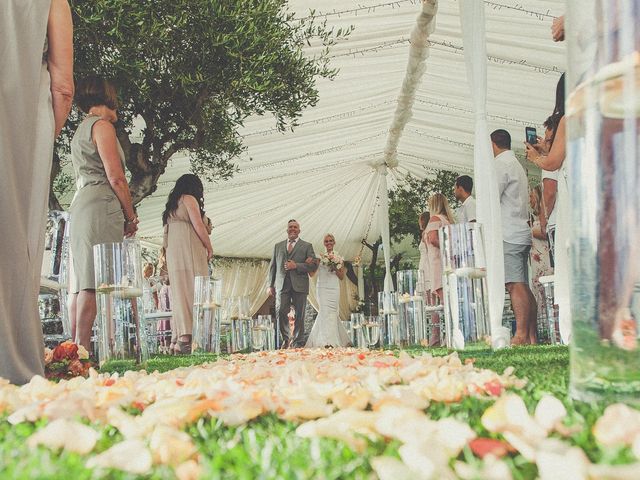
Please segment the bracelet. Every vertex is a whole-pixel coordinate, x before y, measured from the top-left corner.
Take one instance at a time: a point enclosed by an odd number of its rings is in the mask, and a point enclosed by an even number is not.
[[[135,216],[130,219],[128,219],[126,220],[126,224],[134,224],[137,218],[136,216]]]

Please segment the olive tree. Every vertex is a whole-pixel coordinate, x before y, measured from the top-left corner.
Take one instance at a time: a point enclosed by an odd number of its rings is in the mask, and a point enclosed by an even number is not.
[[[338,72],[329,65],[329,48],[349,35],[351,29],[332,29],[313,10],[299,19],[290,11],[286,0],[71,0],[74,24],[75,72],[77,79],[89,74],[103,75],[115,82],[120,102],[117,134],[125,154],[126,166],[130,173],[130,186],[135,203],[152,193],[170,158],[178,151],[190,152],[192,170],[209,179],[228,179],[235,171],[234,160],[244,149],[239,129],[249,115],[271,114],[278,129],[282,131],[294,127],[304,109],[318,102],[317,78],[333,78]],[[75,111],[58,144],[52,174],[52,182],[60,168],[59,157],[68,150],[71,137],[80,117]],[[134,120],[142,126],[141,140],[132,142],[129,137]],[[313,46],[314,55],[307,55],[304,46]]]

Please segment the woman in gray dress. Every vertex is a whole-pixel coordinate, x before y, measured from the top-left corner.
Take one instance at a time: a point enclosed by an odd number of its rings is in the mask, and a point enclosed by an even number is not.
[[[73,275],[70,287],[70,315],[72,327],[72,334],[77,342],[89,350],[91,333],[96,314],[96,301],[93,253],[93,246],[97,244],[122,241],[123,237],[134,236],[138,221],[134,211],[130,192],[124,171],[124,154],[117,138],[114,124],[117,119],[117,98],[114,86],[106,80],[95,76],[77,82],[76,104],[87,115],[78,127],[71,144],[71,156],[76,178],[76,192],[71,205],[70,241],[73,266]]]
[[[0,250],[0,376],[18,384],[26,383],[35,375],[44,375],[44,345],[37,304],[44,246],[46,216],[54,138],[60,133],[70,111],[73,95],[73,54],[71,13],[67,0],[0,0],[0,172],[0,224],[3,228],[2,243]]]

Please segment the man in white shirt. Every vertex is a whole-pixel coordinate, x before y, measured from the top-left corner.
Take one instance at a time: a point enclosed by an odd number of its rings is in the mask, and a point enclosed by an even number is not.
[[[517,345],[537,343],[536,326],[537,308],[535,299],[529,287],[528,264],[531,242],[531,231],[528,222],[528,185],[526,173],[511,149],[511,138],[507,130],[495,130],[491,135],[501,208],[505,273],[505,285],[510,297],[516,321],[516,333],[512,340],[512,344]]]
[[[454,187],[454,195],[456,199],[462,203],[462,204],[457,213],[457,219],[458,223],[476,222],[476,203],[475,198],[471,195],[473,186],[473,181],[471,177],[467,175],[462,175],[456,179]]]

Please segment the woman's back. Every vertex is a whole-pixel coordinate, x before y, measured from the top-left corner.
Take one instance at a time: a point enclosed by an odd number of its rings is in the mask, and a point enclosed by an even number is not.
[[[76,179],[76,185],[78,189],[91,185],[110,185],[106,173],[105,168],[100,156],[97,148],[92,138],[92,130],[97,121],[101,120],[101,117],[93,115],[87,115],[78,127],[73,137],[71,144],[71,157]],[[118,141],[117,146],[121,161],[124,168],[124,153]]]

